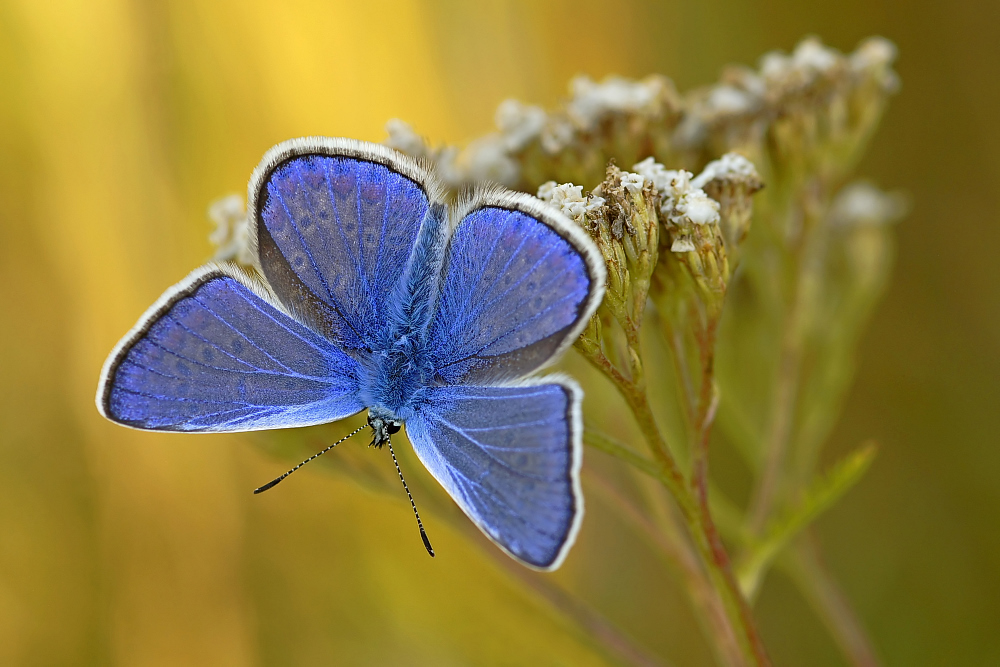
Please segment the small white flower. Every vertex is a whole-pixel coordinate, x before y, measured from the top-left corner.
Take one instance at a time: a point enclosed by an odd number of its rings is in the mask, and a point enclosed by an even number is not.
[[[721,179],[746,178],[760,179],[753,164],[743,156],[734,152],[723,155],[720,159],[710,162],[699,175],[691,181],[691,186],[697,188],[704,188],[706,184],[714,180]]]
[[[727,78],[731,85],[755,100],[759,100],[763,98],[766,93],[766,84],[759,74],[751,68],[741,65],[733,66],[727,70]]]
[[[476,181],[491,181],[510,186],[517,182],[520,172],[518,164],[508,155],[506,147],[500,136],[495,134],[485,136],[470,143],[461,157],[466,166],[469,180]]]
[[[622,172],[621,177],[621,181],[624,188],[631,194],[636,194],[641,193],[645,180],[640,173]]]
[[[586,130],[590,130],[610,113],[632,112],[650,109],[660,95],[662,85],[657,79],[651,78],[644,81],[634,81],[615,76],[608,77],[602,82],[598,83],[585,76],[578,76],[571,81],[572,98],[567,107],[567,113],[578,126]]]
[[[566,203],[579,202],[584,202],[585,200],[582,193],[583,187],[570,183],[566,183],[555,186],[552,191],[551,202],[557,206],[561,206]]]
[[[461,187],[468,179],[468,172],[459,160],[459,149],[454,146],[445,146],[435,155],[434,160],[437,172],[448,186],[454,188]]]
[[[586,206],[585,202],[575,201],[566,201],[561,206],[561,210],[564,214],[578,222],[582,223],[584,219],[586,211]]]
[[[603,197],[592,195],[587,198],[586,211],[589,213],[595,212],[605,205],[606,201]]]
[[[388,146],[405,154],[415,157],[422,157],[427,155],[427,147],[424,141],[412,128],[408,123],[399,119],[390,119],[385,126],[388,137],[383,143]]]
[[[671,187],[674,192],[674,196],[680,197],[686,195],[691,192],[692,187],[691,182],[693,175],[691,172],[684,170],[672,170],[667,172],[671,179]]]
[[[233,229],[241,220],[245,220],[246,215],[243,197],[237,194],[231,194],[213,201],[208,207],[208,217],[217,225],[209,237],[209,241],[217,246],[222,246],[230,239]]]
[[[749,93],[729,85],[722,84],[713,88],[709,95],[706,103],[709,112],[719,114],[737,114],[746,113],[753,110],[755,106],[755,101]]]
[[[540,140],[543,150],[550,154],[555,154],[560,152],[573,141],[575,134],[573,126],[563,118],[555,117],[549,118],[542,130]]]
[[[521,150],[541,134],[547,119],[545,111],[538,106],[524,104],[514,99],[507,99],[500,104],[496,111],[495,122],[502,135],[508,150],[515,152]]]
[[[542,185],[539,189],[539,197],[557,208],[566,216],[582,224],[585,219],[585,214],[590,209],[587,199],[583,196],[582,187],[570,183],[566,183],[557,185],[551,181]]]
[[[830,219],[833,225],[846,227],[867,225],[874,226],[890,224],[899,221],[906,213],[908,206],[906,196],[898,193],[886,193],[867,181],[858,181],[843,187],[834,199],[831,206]]]
[[[820,40],[814,37],[808,37],[799,43],[792,55],[792,63],[797,68],[812,73],[825,73],[837,65],[841,55],[835,50],[822,44]]]
[[[671,183],[676,173],[668,170],[661,164],[656,162],[653,157],[649,157],[632,166],[632,171],[642,176],[653,184],[654,188],[662,193],[671,187]]]
[[[675,208],[695,225],[716,224],[720,221],[719,209],[719,203],[709,197],[702,190],[694,190],[677,203]]]
[[[887,67],[893,63],[897,56],[897,48],[893,42],[882,37],[873,37],[864,41],[850,57],[852,67],[856,70],[861,70],[873,67]]]
[[[720,205],[708,196],[692,178],[692,173],[684,170],[668,170],[651,157],[633,166],[633,170],[651,181],[661,196],[661,212],[672,224],[682,224],[685,219],[693,224],[718,224]],[[725,164],[733,163],[737,167],[741,167],[738,162],[731,160]]]
[[[791,59],[786,55],[779,51],[773,51],[764,54],[760,59],[760,75],[767,81],[774,81],[785,77],[793,67]]]
[[[539,186],[536,197],[544,201],[551,201],[555,189],[557,185],[555,181],[548,181]]]

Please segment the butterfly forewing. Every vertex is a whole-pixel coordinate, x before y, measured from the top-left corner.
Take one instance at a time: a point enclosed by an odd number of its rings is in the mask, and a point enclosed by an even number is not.
[[[429,336],[429,348],[438,377],[448,384],[485,383],[517,378],[535,371],[557,356],[578,334],[600,300],[603,289],[603,264],[581,231],[560,215],[526,196],[486,192],[458,224],[449,246],[441,291]]]
[[[200,269],[166,293],[112,353],[105,366],[98,394],[98,408],[110,419],[134,428],[202,432],[252,430],[306,425],[334,421],[364,408],[357,397],[359,364],[323,338],[287,315],[235,268],[211,267]]]
[[[373,350],[383,342],[387,303],[407,266],[417,233],[429,207],[428,188],[436,192],[430,176],[413,162],[382,147],[343,140],[319,139],[287,142],[272,150],[251,181],[251,215],[262,271],[281,301],[311,326],[346,349]]]

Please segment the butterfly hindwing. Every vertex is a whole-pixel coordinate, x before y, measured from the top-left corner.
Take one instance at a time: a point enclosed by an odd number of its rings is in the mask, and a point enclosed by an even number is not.
[[[429,335],[429,348],[438,377],[447,384],[485,384],[521,377],[545,365],[575,339],[601,300],[604,283],[604,264],[584,232],[564,216],[526,195],[487,190],[473,198],[450,240],[441,290]]]
[[[547,379],[508,386],[442,386],[429,391],[426,403],[415,418],[408,421],[405,428],[418,457],[480,529],[507,552],[527,565],[540,569],[556,569],[575,538],[584,507],[578,479],[582,455],[579,411],[580,391],[571,381]]]
[[[239,431],[300,426],[332,421],[360,411],[364,407],[357,397],[358,365],[352,358],[275,306],[274,299],[237,269],[211,265],[198,270],[169,291],[140,320],[136,327],[123,339],[105,364],[97,397],[98,408],[106,417],[124,425],[142,429],[200,432]]]
[[[382,146],[343,139],[311,138],[287,141],[272,149],[255,172],[250,184],[248,206],[250,224],[262,271],[280,300],[311,326],[347,350],[373,350],[382,342],[387,304],[407,266],[419,229],[438,188],[432,176],[414,161]]]

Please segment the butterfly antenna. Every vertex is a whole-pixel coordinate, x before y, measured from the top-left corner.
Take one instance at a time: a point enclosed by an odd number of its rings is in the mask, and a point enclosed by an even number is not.
[[[412,496],[407,486],[391,444],[391,439],[387,438],[387,442],[391,456],[404,489],[408,497],[415,516],[424,546],[431,557],[436,556],[427,535]]]
[[[301,467],[329,451],[346,440],[355,435],[368,426],[366,424],[356,429],[333,444],[306,459],[270,482],[254,490],[253,494],[259,494],[272,488]]]

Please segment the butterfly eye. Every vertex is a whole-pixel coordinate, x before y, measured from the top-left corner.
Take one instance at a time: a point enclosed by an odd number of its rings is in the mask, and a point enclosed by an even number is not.
[[[400,430],[401,426],[401,422],[392,421],[394,422],[387,422],[386,429],[389,434],[395,434]]]

